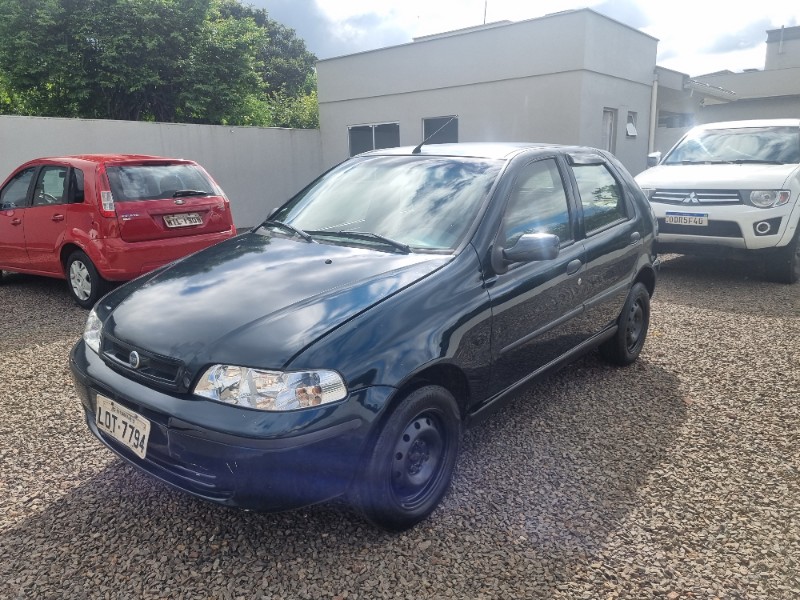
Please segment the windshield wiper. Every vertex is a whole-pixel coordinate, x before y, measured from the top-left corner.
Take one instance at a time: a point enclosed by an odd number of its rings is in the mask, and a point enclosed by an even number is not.
[[[316,235],[325,234],[335,236],[339,236],[363,240],[370,241],[378,241],[395,249],[400,251],[405,254],[413,253],[411,249],[408,245],[398,241],[376,233],[346,230],[339,231],[323,231],[315,232]]]
[[[178,190],[173,193],[172,197],[175,198],[179,197],[198,196],[207,196],[211,195],[211,192],[204,191],[200,190],[193,190],[187,189],[185,190]]]
[[[730,161],[733,164],[768,164],[779,165],[786,164],[780,161],[761,159],[737,159]]]
[[[287,223],[280,221],[268,219],[260,224],[259,227],[268,226],[273,226],[284,230],[299,236],[309,243],[314,241],[311,235],[301,229]]]

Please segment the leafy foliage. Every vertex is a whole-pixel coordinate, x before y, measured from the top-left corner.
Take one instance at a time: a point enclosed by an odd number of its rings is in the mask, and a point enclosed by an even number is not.
[[[267,126],[301,122],[316,127],[316,94],[307,87],[316,59],[292,31],[269,19],[266,12],[241,5],[237,0],[0,0],[0,111],[7,114]]]

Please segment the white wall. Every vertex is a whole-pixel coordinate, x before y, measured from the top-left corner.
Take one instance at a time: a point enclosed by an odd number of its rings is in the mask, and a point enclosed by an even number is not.
[[[271,208],[280,205],[323,171],[320,131],[312,130],[149,123],[118,121],[0,116],[0,181],[4,180],[19,164],[37,157],[93,153],[139,153],[195,160],[204,166],[229,196],[236,227],[252,227],[265,218]]]

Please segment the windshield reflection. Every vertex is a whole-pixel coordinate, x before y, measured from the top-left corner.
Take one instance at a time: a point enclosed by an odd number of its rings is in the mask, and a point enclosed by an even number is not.
[[[800,163],[800,132],[797,127],[744,127],[736,128],[702,130],[693,135],[687,136],[666,158],[663,164],[701,163],[712,162],[759,162],[785,164]]]
[[[419,250],[451,250],[455,248],[476,217],[485,198],[503,165],[502,161],[466,158],[438,157],[393,157],[380,156],[355,159],[342,164],[295,198],[272,217],[307,231],[334,232],[343,230],[374,233]]]

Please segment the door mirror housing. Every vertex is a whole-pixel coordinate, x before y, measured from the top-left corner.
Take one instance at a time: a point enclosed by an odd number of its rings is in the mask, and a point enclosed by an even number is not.
[[[663,154],[659,151],[651,153],[647,155],[647,167],[649,168],[658,165],[660,162]]]
[[[559,255],[560,240],[557,235],[546,233],[529,233],[521,236],[512,247],[502,251],[503,257],[507,262],[526,262],[543,261],[555,259]]]

